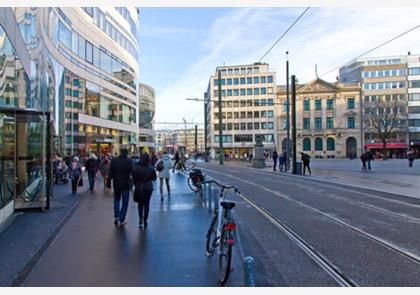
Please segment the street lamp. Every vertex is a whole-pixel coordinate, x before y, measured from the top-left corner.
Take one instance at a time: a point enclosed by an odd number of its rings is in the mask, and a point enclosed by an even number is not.
[[[287,108],[287,141],[286,145],[287,153],[286,151],[287,157],[286,170],[289,166],[290,168],[290,112],[289,108],[290,104],[289,91],[289,68],[288,51],[286,51],[286,86],[287,104],[286,102]]]

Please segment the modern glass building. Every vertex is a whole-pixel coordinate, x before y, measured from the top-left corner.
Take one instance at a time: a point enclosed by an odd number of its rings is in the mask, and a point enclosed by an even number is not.
[[[155,150],[154,137],[154,130],[153,126],[155,111],[155,92],[154,88],[148,85],[139,82],[138,94],[139,100],[139,140],[138,144],[140,149],[142,149],[146,147],[150,150]]]
[[[65,8],[23,8],[0,8],[0,154],[1,158],[0,208],[7,208],[7,213],[14,209],[33,207],[48,208],[48,201],[51,190],[49,186],[51,175],[50,162],[54,153],[78,155],[83,155],[89,152],[116,154],[123,147],[135,152],[139,136],[138,107],[139,46],[138,37],[139,26],[138,9],[121,7],[113,8],[81,7]]]

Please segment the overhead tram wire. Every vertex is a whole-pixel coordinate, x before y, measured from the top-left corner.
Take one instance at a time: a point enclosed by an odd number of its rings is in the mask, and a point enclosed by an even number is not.
[[[420,27],[420,24],[419,24],[400,34],[390,39],[371,49],[361,54],[345,63],[336,67],[332,69],[327,72],[323,73],[320,77],[324,76],[346,65],[352,61],[357,59],[379,48],[401,37]]]

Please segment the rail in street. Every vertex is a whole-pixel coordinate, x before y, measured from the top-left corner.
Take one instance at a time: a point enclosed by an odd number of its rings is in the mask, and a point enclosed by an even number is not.
[[[222,167],[213,164],[203,165],[208,175],[225,179],[227,183],[239,186],[255,209],[262,211],[259,217],[247,218],[247,229],[252,228],[264,218],[269,218],[277,229],[271,228],[269,232],[281,239],[293,237],[293,233],[320,257],[326,261],[336,273],[351,284],[363,286],[420,286],[419,276],[420,272],[420,240],[416,233],[419,229],[420,213],[418,209],[420,200],[407,197],[325,183],[303,177],[286,175],[228,164]],[[288,259],[295,263],[294,259],[284,257],[288,254],[271,255],[282,250],[264,239],[267,235],[250,230],[265,252],[267,263],[280,274],[280,282],[290,285],[300,285],[313,286],[312,280],[314,275],[307,261],[300,264],[301,269],[292,264],[286,266],[284,262]],[[279,233],[279,224],[285,226],[290,232]],[[330,281],[318,280],[316,285],[328,285]],[[297,252],[295,259],[301,259],[302,253]],[[322,265],[318,264],[318,271],[323,270]],[[307,265],[309,270],[301,272]],[[345,284],[335,281],[339,286]],[[296,267],[296,273],[290,270]]]

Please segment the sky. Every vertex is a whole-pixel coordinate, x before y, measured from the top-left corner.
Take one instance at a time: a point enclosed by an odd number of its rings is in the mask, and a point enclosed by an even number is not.
[[[172,128],[183,128],[183,124],[169,125],[160,123],[167,122],[182,122],[183,118],[190,122],[204,122],[203,102],[186,101],[186,98],[202,98],[208,84],[210,76],[214,74],[217,66],[225,65],[248,64],[258,61],[270,47],[302,12],[304,8],[180,8],[140,8],[140,81],[154,87],[156,91],[156,111],[155,120],[157,129]],[[322,77],[322,74],[349,62],[359,55],[411,28],[420,24],[420,8],[349,9],[339,8],[311,8],[262,61],[270,64],[270,68],[277,71],[277,85],[285,85],[285,52],[289,50],[290,73],[295,75],[300,83],[305,83],[315,79],[315,64],[320,78],[333,83],[338,75],[338,70]],[[420,27],[406,35],[370,53],[365,57],[406,54],[409,50],[412,54],[420,54]]]

